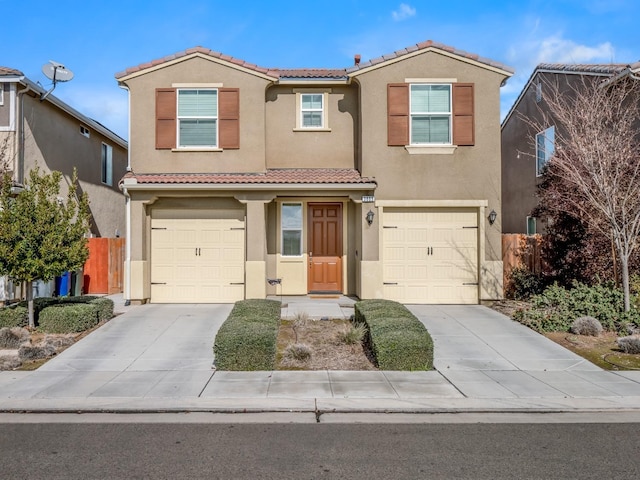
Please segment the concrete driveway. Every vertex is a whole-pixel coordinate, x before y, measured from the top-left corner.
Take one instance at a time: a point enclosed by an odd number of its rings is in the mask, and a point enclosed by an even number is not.
[[[125,307],[119,309],[125,312],[69,348],[34,372],[0,372],[0,411],[29,410],[101,411],[225,410],[339,409],[412,410],[418,409],[457,410],[466,408],[493,409],[531,408],[574,409],[584,405],[584,399],[590,399],[589,408],[617,408],[640,405],[640,372],[606,372],[538,334],[483,306],[446,306],[412,305],[407,306],[427,327],[434,339],[436,372],[334,371],[217,372],[212,368],[213,358],[212,345],[217,331],[231,310],[232,305],[148,305]],[[347,316],[352,305],[322,300],[317,313],[330,317]],[[286,312],[309,309],[309,299],[289,299]]]

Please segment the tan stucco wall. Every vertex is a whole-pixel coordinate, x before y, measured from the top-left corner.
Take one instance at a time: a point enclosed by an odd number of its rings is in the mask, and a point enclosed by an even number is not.
[[[46,102],[40,102],[39,98],[24,96],[25,129],[24,158],[25,173],[36,167],[46,172],[56,170],[62,172],[66,181],[62,187],[61,194],[66,196],[68,184],[71,180],[73,169],[77,168],[80,190],[88,193],[93,221],[92,234],[104,237],[116,237],[116,230],[120,236],[125,236],[125,199],[118,187],[118,182],[126,172],[127,150],[90,128],[89,139],[80,133],[80,125],[87,127],[78,120]],[[112,147],[112,186],[101,183],[101,150],[103,142]]]
[[[355,168],[355,136],[358,112],[357,99],[357,89],[355,85],[349,86],[330,86],[324,89],[283,86],[273,86],[267,92],[266,110],[267,116],[266,131],[267,151],[267,168]],[[313,91],[317,93],[322,90],[328,91],[326,108],[328,117],[328,130],[316,131],[312,129],[296,129],[296,121],[299,107],[296,103],[297,92]]]
[[[216,62],[198,57],[192,57],[130,79],[125,82],[130,89],[131,127],[131,136],[130,143],[132,168],[137,173],[161,173],[260,172],[265,171],[265,91],[269,81],[265,79]],[[180,83],[185,84],[220,84],[224,87],[239,88],[240,100],[240,149],[230,149],[222,151],[186,151],[155,150],[155,88],[168,88]]]
[[[434,52],[427,52],[359,75],[356,80],[361,84],[362,162],[362,175],[377,179],[376,200],[426,199],[433,200],[487,200],[489,210],[494,209],[501,218],[500,143],[500,85],[505,77],[499,73]],[[404,82],[415,78],[442,79],[454,79],[459,83],[474,83],[475,145],[470,147],[457,147],[453,154],[411,154],[403,147],[387,147],[387,84]],[[487,221],[485,260],[501,260],[501,246],[499,222],[490,227]]]

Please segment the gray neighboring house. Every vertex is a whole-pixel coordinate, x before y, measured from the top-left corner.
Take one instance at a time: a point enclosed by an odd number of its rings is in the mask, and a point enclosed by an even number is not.
[[[127,142],[98,122],[84,115],[53,95],[48,95],[42,100],[46,90],[41,86],[27,78],[21,71],[0,66],[0,166],[11,174],[13,185],[19,188],[30,170],[36,167],[47,173],[56,170],[62,172],[65,181],[61,193],[66,194],[66,185],[70,182],[74,166],[77,170],[80,189],[89,195],[92,225],[90,234],[95,237],[108,237],[125,236],[125,199],[118,187],[118,181],[126,173],[128,150]],[[0,299],[7,294],[0,284]]]
[[[537,218],[532,213],[537,205],[536,189],[541,180],[541,171],[555,150],[556,126],[550,124],[542,131],[534,133],[522,118],[530,118],[539,121],[545,108],[545,84],[557,82],[570,94],[571,88],[584,80],[607,82],[617,81],[625,77],[640,79],[640,61],[632,64],[541,64],[536,67],[522,91],[502,123],[501,130],[502,172],[502,233],[532,234],[544,233],[546,220]]]

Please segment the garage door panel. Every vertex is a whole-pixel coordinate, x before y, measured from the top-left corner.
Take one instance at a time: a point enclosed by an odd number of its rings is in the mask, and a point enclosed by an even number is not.
[[[244,225],[243,216],[236,211],[231,212],[215,211],[175,211],[171,214],[179,218],[166,218],[171,215],[165,211],[157,215],[165,218],[155,218],[152,211],[151,266],[151,301],[155,303],[224,303],[244,299],[245,252]]]
[[[384,210],[383,251],[383,273],[385,297],[403,302],[420,303],[478,303],[478,227],[477,209],[439,208],[389,208]]]

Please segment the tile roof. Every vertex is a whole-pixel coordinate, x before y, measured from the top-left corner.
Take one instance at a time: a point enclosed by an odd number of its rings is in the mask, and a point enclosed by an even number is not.
[[[623,71],[630,66],[629,65],[620,63],[600,64],[576,64],[554,63],[541,63],[536,68],[536,70],[549,70],[561,72],[575,72],[588,73],[613,75]]]
[[[356,169],[330,169],[326,168],[312,169],[292,168],[294,169],[270,169],[263,173],[209,173],[187,174],[135,174],[131,172],[126,174],[123,180],[132,179],[138,184],[236,184],[240,185],[255,184],[356,184],[375,183],[374,179],[362,177]]]
[[[192,54],[199,53],[223,60],[254,71],[276,78],[320,78],[324,79],[331,78],[347,78],[349,74],[421,50],[430,48],[442,50],[492,67],[501,69],[514,74],[513,69],[501,63],[443,44],[428,40],[386,55],[342,69],[290,69],[266,68],[199,46],[132,67],[120,72],[114,76],[118,79]]]
[[[13,69],[6,67],[0,66],[0,76],[21,76],[25,75],[20,71],[15,69]]]

